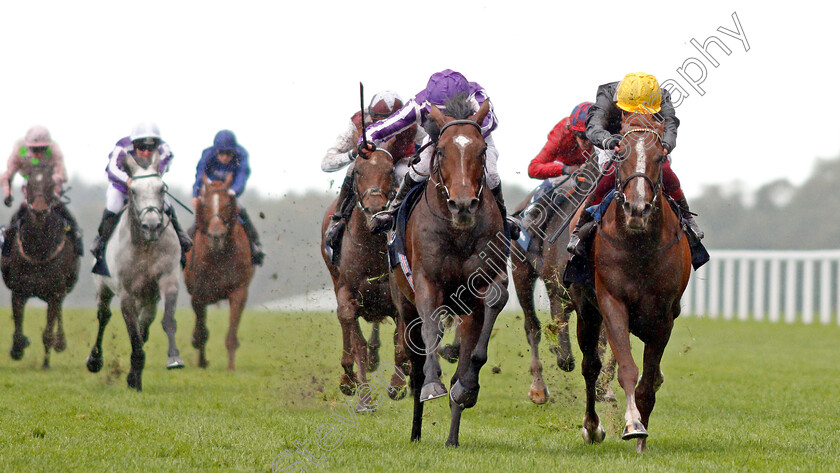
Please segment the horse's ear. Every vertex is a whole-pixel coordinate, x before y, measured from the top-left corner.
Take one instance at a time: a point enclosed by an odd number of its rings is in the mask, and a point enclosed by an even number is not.
[[[132,155],[128,153],[125,154],[124,164],[128,175],[133,176],[137,171],[141,167],[137,163]]]
[[[233,174],[232,173],[228,173],[226,176],[224,183],[225,188],[229,188],[232,182],[233,176]]]
[[[435,105],[431,105],[430,117],[431,117],[433,121],[437,124],[438,128],[442,128],[446,122],[445,118],[443,114]]]
[[[490,110],[490,103],[489,99],[484,101],[480,108],[478,112],[469,119],[477,123],[481,126],[483,122]]]

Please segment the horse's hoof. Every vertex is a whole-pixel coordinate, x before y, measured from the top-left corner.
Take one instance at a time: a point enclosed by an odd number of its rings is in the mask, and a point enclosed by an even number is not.
[[[60,353],[66,350],[66,338],[62,336],[59,336],[54,342],[52,347],[55,352]]]
[[[13,345],[10,351],[10,355],[13,360],[18,360],[22,359],[24,353],[24,349],[30,345],[30,340],[28,337],[21,335],[13,335]]]
[[[622,434],[622,440],[627,440],[641,438],[645,438],[649,435],[642,423],[637,421],[633,421],[632,423],[625,425]]]
[[[450,400],[459,406],[464,409],[473,407],[477,403],[478,393],[479,393],[478,389],[474,390],[466,390],[460,383],[459,379],[452,387],[450,391]]]
[[[446,345],[439,350],[439,355],[445,360],[450,363],[456,363],[459,358],[459,348],[455,346],[451,345]]]
[[[402,400],[407,395],[407,390],[406,386],[391,386],[388,391],[389,395],[392,400],[397,401]]]
[[[339,388],[342,393],[343,394],[347,396],[353,396],[355,393],[356,389],[356,385],[354,384],[346,384],[340,383]]]
[[[575,367],[575,360],[573,356],[569,355],[568,357],[564,357],[558,356],[557,360],[557,364],[560,369],[565,372],[570,372],[574,371]]]
[[[380,362],[378,351],[378,347],[369,347],[368,360],[368,372],[374,372],[378,369]]]
[[[447,392],[446,388],[440,380],[436,380],[431,382],[430,382],[423,385],[421,390],[420,397],[420,402],[428,401],[433,399],[441,397],[446,396]]]
[[[136,372],[132,370],[128,374],[127,379],[127,383],[130,388],[134,389],[139,392],[142,391],[142,385],[141,374]]]
[[[171,356],[168,360],[166,364],[166,370],[179,369],[184,368],[185,365],[182,359],[178,356]]]
[[[103,366],[103,358],[101,352],[96,348],[94,348],[91,353],[88,357],[86,363],[87,368],[89,372],[96,373],[100,371]]]
[[[459,447],[459,443],[457,439],[447,439],[445,446],[450,447]]]
[[[617,399],[614,392],[609,384],[607,384],[603,387],[596,387],[596,394],[595,398],[596,402],[603,402],[616,403]]]
[[[550,395],[548,388],[546,387],[542,389],[536,389],[532,387],[529,392],[529,397],[533,403],[539,405],[544,404],[547,402]]]
[[[198,365],[201,368],[207,368],[209,365],[209,361],[204,358],[199,358]]]
[[[585,443],[588,444],[601,443],[605,438],[605,430],[600,422],[594,432],[591,432],[584,427],[582,428],[581,432]]]
[[[45,358],[43,363],[42,368],[44,370],[49,370],[50,368],[49,358]]]

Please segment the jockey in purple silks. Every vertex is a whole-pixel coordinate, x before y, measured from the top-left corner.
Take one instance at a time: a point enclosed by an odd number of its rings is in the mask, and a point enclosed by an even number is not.
[[[127,183],[131,181],[124,164],[126,156],[130,155],[140,164],[151,162],[152,157],[156,152],[160,157],[158,168],[158,172],[161,176],[168,171],[173,155],[167,143],[161,139],[159,128],[155,123],[145,122],[135,126],[130,135],[119,140],[110,154],[106,172],[109,181],[109,185],[106,191],[106,205],[91,252],[97,260],[93,270],[106,267],[101,260],[104,256],[106,245],[114,230],[119,220],[118,215],[126,202]],[[178,221],[173,208],[166,202],[164,209],[177,233],[182,251],[181,261],[182,267],[185,262],[185,255],[192,245],[191,239],[183,230]]]
[[[200,191],[203,185],[205,176],[212,181],[224,181],[228,175],[232,175],[232,181],[229,189],[229,193],[239,198],[245,190],[245,186],[251,171],[249,165],[249,153],[245,148],[238,144],[234,133],[229,130],[221,130],[214,137],[213,146],[204,149],[196,169],[196,178],[193,188],[193,207],[197,209]],[[265,254],[262,250],[258,233],[255,228],[245,209],[238,201],[239,217],[251,246],[252,265],[262,265]]]
[[[369,143],[363,143],[363,138],[359,138],[358,146],[359,152],[368,153],[378,145],[411,126],[417,124],[424,128],[433,104],[444,112],[446,100],[461,94],[467,97],[475,112],[489,98],[486,91],[477,83],[468,81],[461,73],[448,69],[431,75],[426,88],[386,119],[368,126],[366,130]],[[428,179],[431,160],[434,152],[434,146],[428,146],[420,153],[420,162],[410,168],[389,208],[373,217],[372,232],[387,231],[393,227],[395,214],[410,189]],[[498,153],[490,133],[497,128],[498,121],[491,104],[489,112],[480,126],[486,145],[485,179],[503,214],[510,224],[512,238],[518,238],[519,223],[511,217],[507,217],[497,165]],[[424,141],[424,145],[432,139],[428,136]]]

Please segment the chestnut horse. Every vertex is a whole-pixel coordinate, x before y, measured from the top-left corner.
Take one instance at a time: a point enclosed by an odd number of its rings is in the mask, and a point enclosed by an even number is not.
[[[341,376],[339,388],[346,395],[353,395],[358,387],[367,384],[367,371],[374,371],[378,368],[379,324],[389,316],[394,320],[397,328],[394,335],[395,357],[394,372],[387,390],[391,398],[397,400],[406,396],[405,380],[408,369],[408,356],[405,352],[403,340],[404,329],[391,296],[389,284],[389,271],[386,235],[373,235],[370,231],[371,216],[387,208],[395,193],[395,176],[393,151],[400,149],[397,142],[402,140],[397,136],[375,151],[366,159],[362,156],[355,161],[352,173],[356,204],[343,235],[340,250],[339,265],[333,264],[323,240],[324,232],[335,209],[336,201],[327,209],[322,222],[321,252],[333,282],[337,304],[337,316],[342,329],[343,347],[341,362],[344,372]],[[359,317],[374,324],[370,344],[365,340],[358,321]],[[373,410],[373,406],[358,401],[356,408],[359,411]],[[359,376],[353,372],[354,362],[359,366]]]
[[[663,381],[660,363],[675,320],[680,313],[680,300],[689,280],[691,265],[689,244],[682,231],[681,224],[662,193],[662,165],[667,158],[661,143],[663,125],[648,115],[625,115],[622,124],[621,156],[616,159],[615,200],[607,209],[594,240],[590,257],[594,268],[594,287],[573,284],[571,290],[578,314],[578,341],[583,354],[582,369],[586,384],[586,407],[582,432],[585,442],[601,442],[604,437],[604,430],[595,411],[595,385],[601,364],[597,354],[598,335],[603,320],[610,345],[618,363],[618,378],[626,399],[625,424],[622,434],[624,440],[637,439],[636,452],[645,452],[650,414],[654,407],[656,391]],[[632,332],[645,344],[642,377],[632,357],[629,336]]]
[[[62,320],[62,304],[65,297],[73,288],[78,279],[80,259],[74,252],[73,237],[66,232],[64,219],[56,208],[60,205],[55,193],[51,167],[40,165],[28,170],[28,181],[25,187],[28,204],[21,219],[20,226],[11,243],[10,257],[3,257],[0,266],[5,283],[12,293],[12,309],[15,328],[12,348],[10,354],[13,359],[20,360],[29,341],[22,331],[24,307],[29,298],[36,297],[47,303],[47,323],[42,336],[45,351],[43,369],[49,368],[50,348],[61,353],[67,346]]]
[[[199,350],[199,367],[206,368],[209,364],[206,358],[205,348],[209,333],[206,324],[206,306],[225,299],[229,300],[230,322],[226,342],[228,354],[228,370],[235,370],[235,352],[239,345],[237,333],[248,295],[248,290],[253,274],[250,245],[243,226],[238,219],[239,212],[235,196],[229,192],[233,174],[228,174],[225,181],[209,181],[205,175],[196,210],[194,245],[186,255],[186,264],[183,271],[185,284],[196,316],[196,323],[192,338],[192,345]]]
[[[524,214],[523,226],[540,245],[538,253],[521,247],[520,241],[516,241],[510,258],[515,289],[524,314],[524,327],[531,350],[530,372],[533,377],[528,396],[536,404],[546,403],[550,394],[542,375],[543,367],[539,357],[539,344],[542,336],[540,322],[537,317],[534,302],[535,284],[538,278],[543,280],[549,300],[552,321],[548,328],[557,338],[557,344],[549,347],[555,355],[558,367],[565,372],[573,372],[575,365],[569,334],[569,320],[573,307],[562,278],[570,255],[566,249],[569,237],[563,226],[585,199],[598,174],[598,166],[595,154],[591,153],[586,161],[552,191],[529,206],[531,195],[527,197],[516,214]],[[597,391],[599,401],[616,399],[609,383],[614,374],[615,360],[611,359],[600,376]],[[607,341],[602,331],[599,353],[603,356]],[[551,241],[556,233],[560,237]]]
[[[508,300],[506,260],[509,241],[505,235],[502,215],[485,181],[485,154],[487,147],[481,132],[481,125],[491,106],[487,100],[475,114],[463,96],[446,103],[446,117],[432,105],[429,123],[439,127],[434,152],[430,173],[424,192],[407,222],[405,235],[406,255],[412,273],[410,281],[401,264],[392,269],[392,290],[406,330],[406,347],[411,358],[411,384],[414,397],[414,408],[411,441],[420,441],[424,401],[447,395],[447,391],[440,379],[442,373],[436,350],[444,332],[444,321],[454,319],[461,337],[459,361],[451,382],[450,400],[451,422],[447,445],[457,446],[462,411],[476,404],[479,392],[479,371],[486,362],[489,338],[497,316]]]

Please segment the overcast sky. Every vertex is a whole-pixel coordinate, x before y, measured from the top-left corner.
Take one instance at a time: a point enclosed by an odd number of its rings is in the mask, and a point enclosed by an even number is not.
[[[329,188],[331,181],[343,179],[343,173],[322,173],[319,161],[359,106],[358,83],[364,81],[367,101],[376,90],[393,89],[407,99],[422,89],[431,73],[450,67],[486,88],[501,123],[493,136],[500,152],[499,169],[503,181],[531,187],[539,183],[527,178],[527,165],[543,146],[547,133],[580,102],[594,99],[598,84],[619,80],[628,72],[643,71],[674,82],[688,94],[676,110],[681,122],[673,166],[689,196],[697,195],[704,185],[742,180],[750,188],[785,176],[798,184],[809,176],[817,159],[840,156],[840,112],[837,3],[800,1],[778,10],[764,2],[557,2],[498,1],[348,2],[165,1],[135,2],[3,2],[0,51],[4,72],[0,87],[0,151],[8,152],[32,124],[45,124],[65,151],[69,174],[92,183],[105,181],[104,168],[111,148],[137,121],[155,120],[176,155],[166,182],[185,187],[192,185],[197,159],[219,129],[231,128],[251,154],[250,192],[276,196],[292,191]],[[719,38],[732,53],[708,46],[716,67],[691,44],[692,38],[703,44],[711,35]],[[738,31],[732,13],[736,13],[746,42],[718,30]],[[699,93],[678,70],[691,77],[705,76]]]

